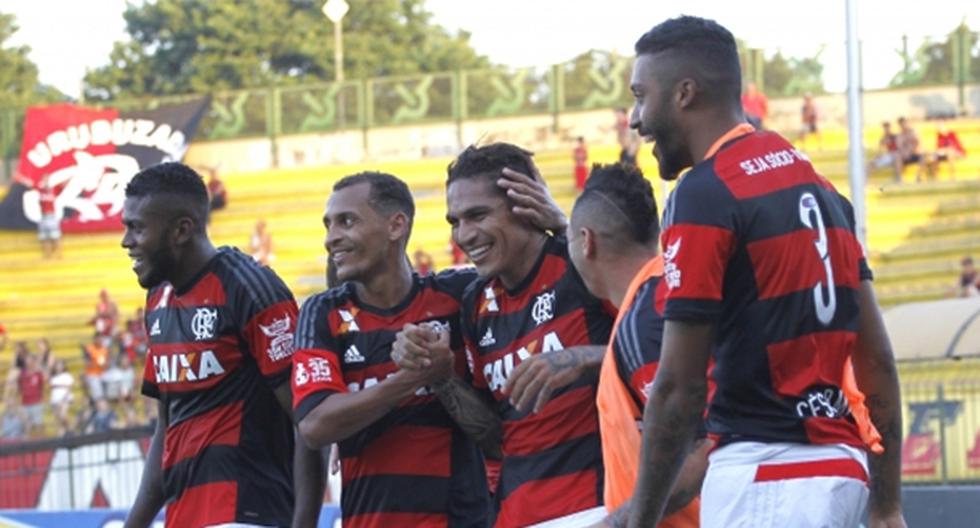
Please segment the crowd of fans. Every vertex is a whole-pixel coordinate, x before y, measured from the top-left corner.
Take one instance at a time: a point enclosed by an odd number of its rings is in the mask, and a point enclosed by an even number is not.
[[[48,338],[39,339],[31,346],[26,340],[13,343],[13,362],[3,381],[2,400],[3,411],[0,420],[0,441],[14,441],[72,434],[99,433],[119,428],[152,423],[154,406],[146,406],[147,412],[141,419],[137,411],[137,385],[140,380],[138,365],[142,364],[148,346],[142,307],[120,326],[118,308],[106,290],[102,290],[90,323],[94,329],[90,342],[80,344],[81,368],[69,369],[66,360],[54,357]],[[4,350],[7,339],[6,330],[0,325],[0,350]]]
[[[935,149],[929,150],[924,147],[916,131],[906,118],[900,117],[897,121],[899,129],[896,134],[888,121],[882,123],[882,134],[875,154],[868,166],[868,173],[875,169],[891,168],[896,182],[902,182],[903,169],[910,165],[916,166],[916,182],[922,181],[924,172],[930,180],[936,178],[940,164],[945,163],[949,166],[950,177],[955,179],[955,162],[965,156],[966,152],[955,131],[948,128],[944,119],[940,120],[936,127]]]

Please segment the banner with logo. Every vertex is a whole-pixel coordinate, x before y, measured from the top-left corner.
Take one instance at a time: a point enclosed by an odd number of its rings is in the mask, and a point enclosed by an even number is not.
[[[17,174],[8,194],[0,205],[0,229],[34,229],[40,219],[39,188],[45,177],[56,193],[55,213],[62,221],[62,230],[69,232],[112,230],[121,229],[120,219],[126,183],[141,169],[166,161],[178,161],[182,159],[210,101],[202,97],[185,103],[162,105],[152,110],[123,112],[113,109],[93,109],[70,104],[62,104],[29,108],[25,116],[24,137]]]

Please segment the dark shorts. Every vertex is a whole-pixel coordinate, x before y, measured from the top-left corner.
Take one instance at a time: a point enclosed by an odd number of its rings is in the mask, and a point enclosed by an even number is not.
[[[808,133],[816,133],[818,130],[817,122],[815,121],[811,121],[813,122],[808,122],[804,124],[804,130]]]
[[[921,154],[912,154],[906,157],[902,160],[903,165],[906,165],[914,163],[919,163],[923,159]]]

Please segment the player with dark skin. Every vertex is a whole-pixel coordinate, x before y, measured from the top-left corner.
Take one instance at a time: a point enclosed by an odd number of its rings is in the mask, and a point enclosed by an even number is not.
[[[655,142],[653,153],[659,162],[661,179],[676,180],[683,170],[704,159],[711,146],[721,137],[744,121],[737,82],[732,83],[716,70],[706,67],[679,48],[637,55],[632,71],[631,89],[636,99],[630,124],[642,137]],[[654,526],[661,517],[671,489],[694,438],[695,429],[703,411],[707,388],[705,374],[712,347],[715,325],[710,323],[667,319],[664,330],[661,361],[649,402],[645,409],[640,471],[629,518],[630,527]],[[869,455],[871,490],[869,509],[869,526],[875,528],[903,528],[905,524],[901,511],[900,479],[901,407],[894,358],[870,281],[861,281],[858,298],[859,312],[858,344],[853,357],[858,386],[866,395],[873,422],[883,437],[884,455]]]
[[[178,289],[194,280],[218,252],[206,233],[208,211],[174,194],[159,193],[147,196],[126,198],[122,216],[125,233],[121,244],[133,261],[133,269],[141,287],[149,289],[167,281]],[[163,473],[161,466],[164,436],[168,425],[168,407],[162,400],[158,405],[158,420],[147,457],[136,500],[125,522],[127,528],[145,527],[150,525],[164,504]],[[319,453],[306,447],[297,433],[293,465],[295,501],[293,526],[315,526],[320,513],[325,483],[323,462]],[[292,412],[290,383],[288,379],[274,389],[274,394],[285,412],[291,416]]]

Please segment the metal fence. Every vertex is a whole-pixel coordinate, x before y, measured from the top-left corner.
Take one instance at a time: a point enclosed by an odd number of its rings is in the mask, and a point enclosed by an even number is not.
[[[0,508],[33,508],[48,510],[86,509],[92,507],[128,507],[135,498],[138,489],[149,439],[153,431],[150,426],[88,435],[0,445]]]

